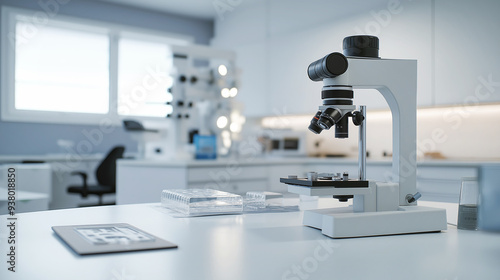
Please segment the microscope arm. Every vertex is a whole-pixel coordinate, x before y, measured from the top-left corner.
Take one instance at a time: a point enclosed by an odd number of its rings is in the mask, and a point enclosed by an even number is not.
[[[415,194],[416,190],[416,92],[417,62],[413,60],[370,59],[347,57],[349,65],[347,71],[343,74],[334,78],[326,78],[323,80],[324,86],[347,85],[352,85],[353,89],[376,89],[381,93],[387,102],[392,113],[393,125],[393,163],[392,172],[385,174],[385,180],[400,183],[399,198],[400,205],[410,205],[405,197],[409,194]]]

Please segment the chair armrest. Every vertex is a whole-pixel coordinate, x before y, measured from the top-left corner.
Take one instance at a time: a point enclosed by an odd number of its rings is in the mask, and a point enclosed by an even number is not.
[[[87,196],[88,187],[87,182],[88,175],[84,172],[76,171],[74,171],[69,174],[73,175],[77,175],[81,177],[83,181],[83,187],[82,185],[83,191],[84,191],[82,195],[85,197]]]

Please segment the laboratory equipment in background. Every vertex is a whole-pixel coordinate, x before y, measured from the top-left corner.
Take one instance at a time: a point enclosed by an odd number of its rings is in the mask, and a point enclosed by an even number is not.
[[[194,137],[195,155],[195,159],[216,159],[217,157],[217,139],[215,135],[205,135],[196,134]]]
[[[459,200],[458,217],[457,224],[457,228],[460,229],[477,230],[477,209],[479,197],[479,189],[478,185],[477,178],[473,177],[465,177],[461,179],[461,184]]]
[[[169,130],[171,126],[168,122],[154,121],[144,121],[140,122],[136,120],[125,119],[123,123],[125,129],[138,144],[137,153],[136,158],[140,159],[151,158],[157,158],[172,157],[174,152],[170,148],[175,144],[172,140],[173,137],[168,137]]]
[[[310,64],[308,68],[308,77],[314,81],[324,81],[321,96],[323,103],[311,121],[309,130],[318,134],[335,126],[335,138],[348,138],[348,122],[352,120],[355,125],[359,127],[359,173],[356,179],[351,174],[339,172],[323,173],[309,172],[307,178],[298,178],[295,174],[279,180],[288,185],[288,191],[302,195],[315,196],[331,196],[342,201],[353,199],[353,207],[345,207],[304,211],[303,225],[321,229],[323,234],[333,238],[340,238],[440,231],[447,229],[446,210],[419,206],[416,202],[420,196],[416,191],[416,90],[417,64],[415,60],[383,59],[378,57],[379,43],[378,38],[373,36],[350,36],[343,40],[344,53],[332,53]],[[393,117],[393,153],[392,173],[385,174],[386,182],[377,182],[366,179],[366,106],[356,107],[353,103],[354,89],[376,89],[383,95],[390,107]]]
[[[301,131],[296,131],[289,129],[274,129],[268,131],[264,130],[259,138],[259,140],[263,146],[265,155],[267,156],[286,157],[304,157],[307,155],[306,148],[306,141],[304,133]]]
[[[238,71],[235,65],[235,52],[211,48],[207,46],[192,45],[190,46],[171,46],[173,57],[173,68],[170,74],[172,78],[172,84],[165,92],[169,97],[166,105],[171,106],[172,110],[164,119],[158,120],[149,119],[145,120],[131,119],[124,121],[124,127],[138,143],[139,158],[154,159],[196,159],[195,135],[200,135],[205,137],[214,136],[217,142],[216,152],[218,156],[227,156],[230,152],[234,142],[238,140],[245,120],[242,114],[243,107],[233,99],[238,93]]]
[[[172,50],[174,54],[174,82],[171,90],[173,111],[167,117],[173,121],[176,134],[176,149],[178,158],[192,158],[194,149],[194,135],[208,136],[213,135],[217,141],[217,156],[228,156],[234,141],[238,139],[245,119],[242,115],[242,106],[233,99],[238,93],[238,71],[235,65],[235,56],[234,52],[216,49],[203,46],[173,46]]]

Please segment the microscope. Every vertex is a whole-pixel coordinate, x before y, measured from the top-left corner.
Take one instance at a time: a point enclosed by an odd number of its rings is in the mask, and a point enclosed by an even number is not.
[[[307,70],[309,78],[313,81],[323,81],[321,96],[323,103],[310,122],[309,130],[318,134],[335,126],[335,138],[347,138],[349,118],[359,129],[358,159],[359,173],[356,179],[349,178],[349,174],[308,172],[306,179],[292,174],[286,178],[280,178],[280,182],[287,184],[289,192],[309,196],[330,196],[341,201],[353,200],[352,206],[326,209],[309,210],[304,212],[303,224],[314,228],[321,229],[323,234],[333,238],[344,238],[428,232],[437,232],[447,229],[446,210],[417,206],[417,201],[421,196],[416,190],[416,92],[417,60],[385,59],[379,57],[379,39],[374,36],[361,35],[346,37],[343,42],[343,53],[334,52],[310,64]],[[392,172],[386,176],[392,182],[378,182],[366,179],[366,106],[360,106],[358,111],[353,103],[354,89],[375,89],[381,93],[389,105],[392,115],[393,145]]]

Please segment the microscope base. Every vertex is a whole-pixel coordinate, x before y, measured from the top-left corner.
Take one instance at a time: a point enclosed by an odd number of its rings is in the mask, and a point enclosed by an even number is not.
[[[323,234],[332,238],[340,238],[361,237],[387,235],[416,233],[431,232],[437,232],[447,229],[446,211],[442,209],[419,206],[400,206],[397,211],[365,212],[353,212],[352,207],[310,210],[304,212],[303,224],[315,228],[321,229]]]

